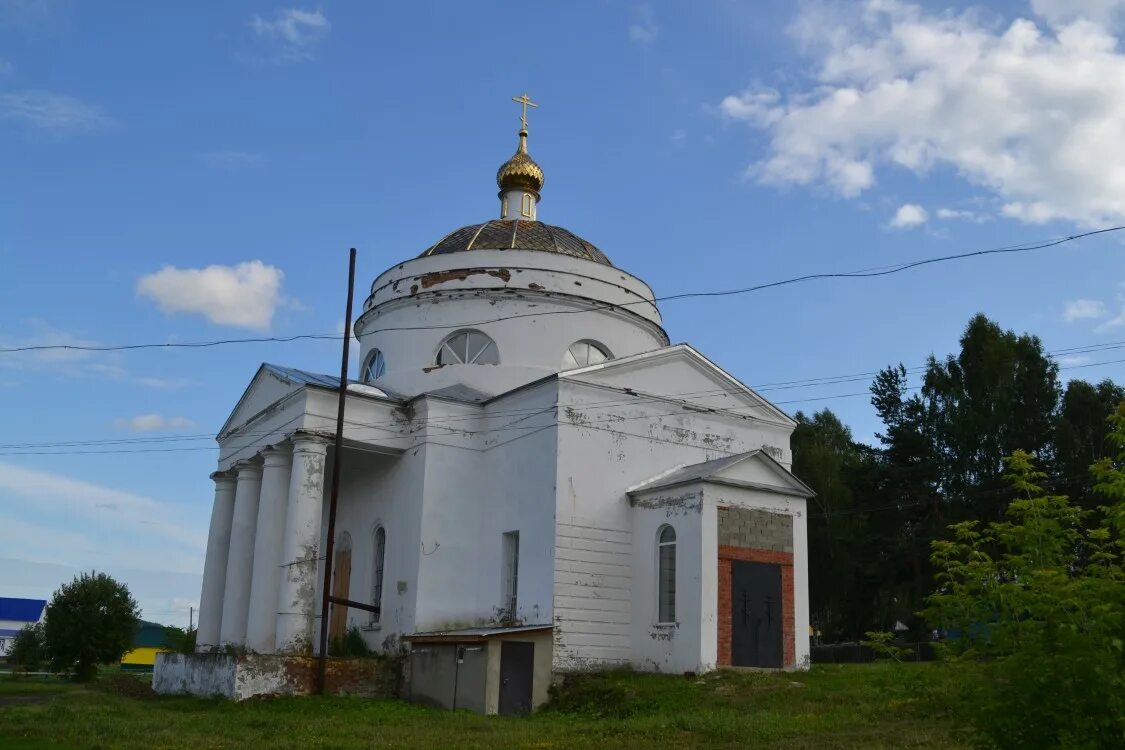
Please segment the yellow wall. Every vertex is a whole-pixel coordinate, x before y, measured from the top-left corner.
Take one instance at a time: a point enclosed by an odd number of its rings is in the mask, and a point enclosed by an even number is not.
[[[150,647],[138,647],[126,653],[121,660],[122,665],[153,666],[155,663],[155,657],[157,653],[168,651],[166,648]]]

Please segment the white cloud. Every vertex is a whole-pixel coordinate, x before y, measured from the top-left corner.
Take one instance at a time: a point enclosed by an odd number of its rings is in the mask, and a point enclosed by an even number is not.
[[[922,206],[915,204],[904,204],[899,207],[894,216],[890,222],[890,226],[894,228],[908,228],[918,226],[925,223],[928,219],[928,215],[926,211]]]
[[[848,4],[837,12],[823,5],[805,5],[791,31],[815,65],[813,81],[784,93],[758,87],[720,102],[721,113],[767,133],[767,154],[749,167],[749,175],[766,184],[825,184],[844,196],[854,196],[874,186],[878,172],[892,165],[921,174],[938,167],[951,169],[968,182],[991,192],[1002,204],[1002,214],[1031,223],[1063,218],[1091,226],[1125,219],[1125,117],[1125,56],[1106,21],[1087,21],[1101,4],[1085,3],[1086,17],[1052,27],[1039,27],[1034,20],[1018,19],[1002,29],[984,21],[978,11],[933,13],[900,0],[868,0],[858,11]],[[1041,14],[1054,3],[1039,3]]]
[[[1066,303],[1064,311],[1064,319],[1068,322],[1073,322],[1079,320],[1097,319],[1105,316],[1107,312],[1105,304],[1100,301],[1085,299],[1079,299]]]
[[[1093,360],[1089,356],[1085,355],[1066,355],[1055,358],[1057,363],[1062,368],[1069,368],[1081,366],[1089,363]]]
[[[1082,18],[1108,26],[1115,26],[1125,14],[1125,0],[1031,0],[1031,9],[1054,27],[1064,26]]]
[[[656,22],[652,9],[646,5],[635,7],[633,13],[635,21],[628,28],[629,40],[644,44],[655,42],[660,34],[660,28]]]
[[[0,462],[0,486],[5,498],[5,510],[12,511],[21,506],[27,511],[57,517],[59,523],[79,520],[100,525],[120,527],[129,536],[139,533],[148,537],[154,536],[192,556],[199,555],[205,547],[205,533],[186,522],[180,508],[172,504],[92,483],[68,478],[55,474]]]
[[[313,59],[312,48],[326,36],[330,28],[330,23],[320,10],[308,11],[294,8],[277,10],[272,19],[267,20],[256,14],[251,19],[250,26],[261,43],[269,48],[269,55],[265,58],[254,58],[260,61],[279,62],[297,62]]]
[[[124,358],[120,352],[92,351],[87,348],[55,348],[0,352],[0,368],[26,372],[31,372],[66,378],[91,378],[127,382],[152,388],[171,389],[191,385],[192,381],[182,378],[167,378],[132,375],[124,365]],[[18,326],[9,326],[9,332],[0,331],[0,349],[21,349],[25,347],[98,347],[100,342],[58,328],[38,319],[28,319],[19,322]]]
[[[167,265],[159,271],[141,278],[137,285],[137,293],[155,300],[162,311],[169,314],[184,312],[203,315],[213,323],[268,331],[277,308],[283,301],[281,287],[284,273],[276,267],[255,260],[231,266],[212,265],[201,269],[180,269]]]
[[[0,92],[0,120],[12,120],[58,134],[104,129],[114,124],[113,118],[101,107],[66,96],[42,91]]]
[[[942,207],[934,211],[937,218],[945,220],[961,220],[975,222],[980,222],[988,220],[985,217],[973,211],[961,209],[954,209]]]
[[[193,427],[195,423],[191,420],[183,417],[167,417],[157,414],[144,414],[132,418],[115,420],[114,426],[119,429],[125,429],[137,432],[143,432],[170,429],[181,429]]]

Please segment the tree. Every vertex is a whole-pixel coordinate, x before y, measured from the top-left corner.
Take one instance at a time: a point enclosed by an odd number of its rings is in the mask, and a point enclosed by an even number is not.
[[[79,681],[87,681],[95,676],[98,664],[117,662],[131,646],[139,620],[139,609],[127,587],[106,574],[94,572],[82,574],[56,591],[46,609],[45,642],[47,654],[55,670],[73,669]]]
[[[867,486],[875,459],[871,448],[855,442],[849,429],[828,409],[807,416],[801,411],[794,416],[798,424],[792,436],[793,472],[818,493],[809,503],[808,538],[810,573],[810,615],[812,623],[827,641],[836,641],[878,625],[878,615],[871,612],[869,594],[879,583],[878,547],[871,544],[865,505],[873,497]]]
[[[165,645],[172,651],[176,653],[190,654],[195,652],[197,631],[194,629],[186,629],[175,626],[164,626]]]
[[[921,630],[915,618],[929,587],[932,573],[929,566],[928,543],[946,523],[945,499],[942,493],[942,463],[935,435],[935,407],[916,394],[909,397],[907,370],[902,364],[881,370],[872,386],[872,403],[885,426],[885,431],[877,436],[882,446],[879,456],[877,474],[872,483],[872,494],[879,511],[871,515],[871,532],[881,553],[880,580],[869,605],[883,615],[859,632],[891,627],[898,619]]]
[[[951,631],[951,656],[957,669],[951,688],[956,710],[973,724],[990,746],[1005,748],[1115,748],[1125,746],[1125,571],[1121,563],[1125,514],[1125,403],[1115,414],[1113,443],[1119,450],[1114,460],[1104,459],[1094,469],[1100,487],[1112,500],[1091,530],[1084,521],[1090,513],[1071,504],[1066,496],[1045,493],[1039,484],[1047,475],[1035,468],[1030,454],[1018,450],[1008,460],[1007,480],[1018,498],[1008,505],[1004,520],[982,524],[969,520],[950,526],[955,538],[932,543],[937,589],[928,601],[927,619]]]
[[[923,378],[922,396],[932,421],[935,454],[941,468],[941,486],[954,518],[997,518],[1011,497],[1003,478],[1005,458],[1020,450],[1042,459],[1048,458],[1054,435],[1054,417],[1060,394],[1057,365],[1047,356],[1038,337],[1006,331],[980,313],[970,320],[960,340],[960,353],[941,361],[931,358]]]
[[[12,664],[26,670],[33,670],[38,668],[44,660],[44,627],[42,623],[33,623],[25,626],[17,633],[10,648],[8,657]]]
[[[1055,428],[1055,471],[1052,476],[1059,482],[1061,492],[1068,495],[1074,503],[1088,510],[1094,510],[1100,501],[1094,489],[1095,481],[1088,468],[1114,452],[1109,439],[1111,431],[1109,418],[1117,404],[1125,400],[1125,389],[1107,379],[1096,385],[1074,379],[1068,383],[1061,402]]]

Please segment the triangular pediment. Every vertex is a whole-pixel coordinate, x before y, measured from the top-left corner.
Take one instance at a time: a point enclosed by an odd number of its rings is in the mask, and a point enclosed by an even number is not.
[[[233,410],[219,432],[221,436],[246,423],[278,401],[300,389],[305,384],[293,378],[286,377],[284,370],[268,364],[262,364],[253,377]]]
[[[708,482],[755,489],[809,498],[815,496],[815,492],[761,449],[704,462],[681,466],[656,476],[628,490],[630,497],[657,490],[700,482]]]
[[[791,429],[795,428],[796,422],[766,399],[687,344],[680,344],[559,373],[560,380],[597,384],[643,395],[679,400],[699,407],[733,411],[766,422]]]

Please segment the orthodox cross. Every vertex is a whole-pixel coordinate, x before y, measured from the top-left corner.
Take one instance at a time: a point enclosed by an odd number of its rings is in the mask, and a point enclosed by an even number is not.
[[[539,105],[530,101],[529,94],[525,93],[518,97],[513,97],[512,101],[522,105],[522,110],[521,119],[522,129],[527,130],[527,111],[528,105],[536,109]]]

